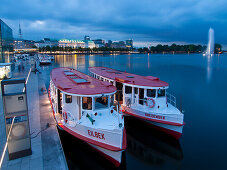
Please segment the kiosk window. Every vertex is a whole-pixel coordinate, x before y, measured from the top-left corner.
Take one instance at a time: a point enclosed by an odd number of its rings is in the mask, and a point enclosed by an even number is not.
[[[82,100],[82,108],[85,110],[92,110],[92,98],[90,97],[83,97]]]
[[[154,98],[155,96],[156,90],[154,89],[147,89],[147,97],[150,97]]]
[[[131,94],[132,92],[132,87],[128,86],[125,86],[125,93],[127,94]]]
[[[65,94],[65,102],[68,103],[72,103],[72,96],[70,95]]]
[[[158,92],[158,97],[162,97],[165,96],[165,90],[163,89],[159,89]]]

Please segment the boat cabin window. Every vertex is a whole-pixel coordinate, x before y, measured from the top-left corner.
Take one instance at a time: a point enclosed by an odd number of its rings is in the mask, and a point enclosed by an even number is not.
[[[83,97],[82,100],[82,108],[85,110],[92,110],[92,98],[90,97]]]
[[[155,98],[156,90],[154,89],[147,89],[147,97],[150,97]]]
[[[65,102],[68,103],[72,103],[72,96],[70,95],[65,94]]]
[[[127,94],[131,94],[132,92],[132,87],[128,86],[125,86],[125,93]]]
[[[110,95],[110,106],[113,106],[114,104],[114,95]]]
[[[158,92],[158,97],[162,97],[165,96],[165,89],[159,89]]]
[[[95,100],[95,109],[100,109],[109,107],[108,106],[108,96],[103,96],[105,97],[96,97]]]
[[[138,94],[138,88],[135,88],[135,94]]]

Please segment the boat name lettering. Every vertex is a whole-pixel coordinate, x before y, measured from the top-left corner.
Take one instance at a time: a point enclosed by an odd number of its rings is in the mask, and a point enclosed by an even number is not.
[[[95,132],[94,132],[90,130],[88,130],[88,135],[91,136],[101,139],[105,140],[104,134],[103,133]]]
[[[165,120],[165,116],[161,116],[147,113],[145,113],[145,116],[153,118],[161,119]]]

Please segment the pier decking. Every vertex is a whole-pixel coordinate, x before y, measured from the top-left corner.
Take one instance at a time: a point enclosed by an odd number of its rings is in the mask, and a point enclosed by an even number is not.
[[[30,129],[32,151],[32,155],[25,157],[9,161],[8,156],[7,150],[6,152],[1,169],[6,170],[16,170],[20,169],[23,170],[27,170],[31,169],[33,170],[52,169],[56,170],[59,169],[63,170],[68,168],[63,150],[61,144],[61,143],[55,123],[55,122],[52,116],[52,112],[48,96],[47,90],[43,81],[42,74],[31,72],[28,80],[27,87],[28,109]],[[2,155],[3,151],[6,141],[6,136],[2,102],[2,97],[0,94],[0,142],[0,156]],[[17,77],[22,75],[15,74]],[[27,72],[23,75],[25,76]]]

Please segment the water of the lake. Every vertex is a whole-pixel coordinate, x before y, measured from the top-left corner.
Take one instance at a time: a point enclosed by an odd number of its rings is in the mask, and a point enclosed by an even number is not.
[[[177,97],[178,108],[181,102],[184,111],[186,124],[183,130],[183,134],[180,140],[174,140],[160,133],[137,119],[126,118],[125,123],[127,134],[127,149],[123,155],[121,169],[216,169],[227,169],[227,129],[226,125],[227,119],[227,55],[215,55],[211,58],[205,57],[200,54],[180,55],[157,55],[138,54],[134,55],[92,55],[88,56],[72,55],[63,55],[55,56],[55,60],[51,66],[44,66],[40,68],[45,78],[46,86],[49,86],[49,74],[52,68],[59,67],[71,67],[88,74],[88,66],[103,66],[146,76],[151,75],[159,78],[164,81],[168,82],[170,86],[169,91]],[[70,169],[111,169],[115,167],[83,142],[61,131],[60,135],[67,160]]]

